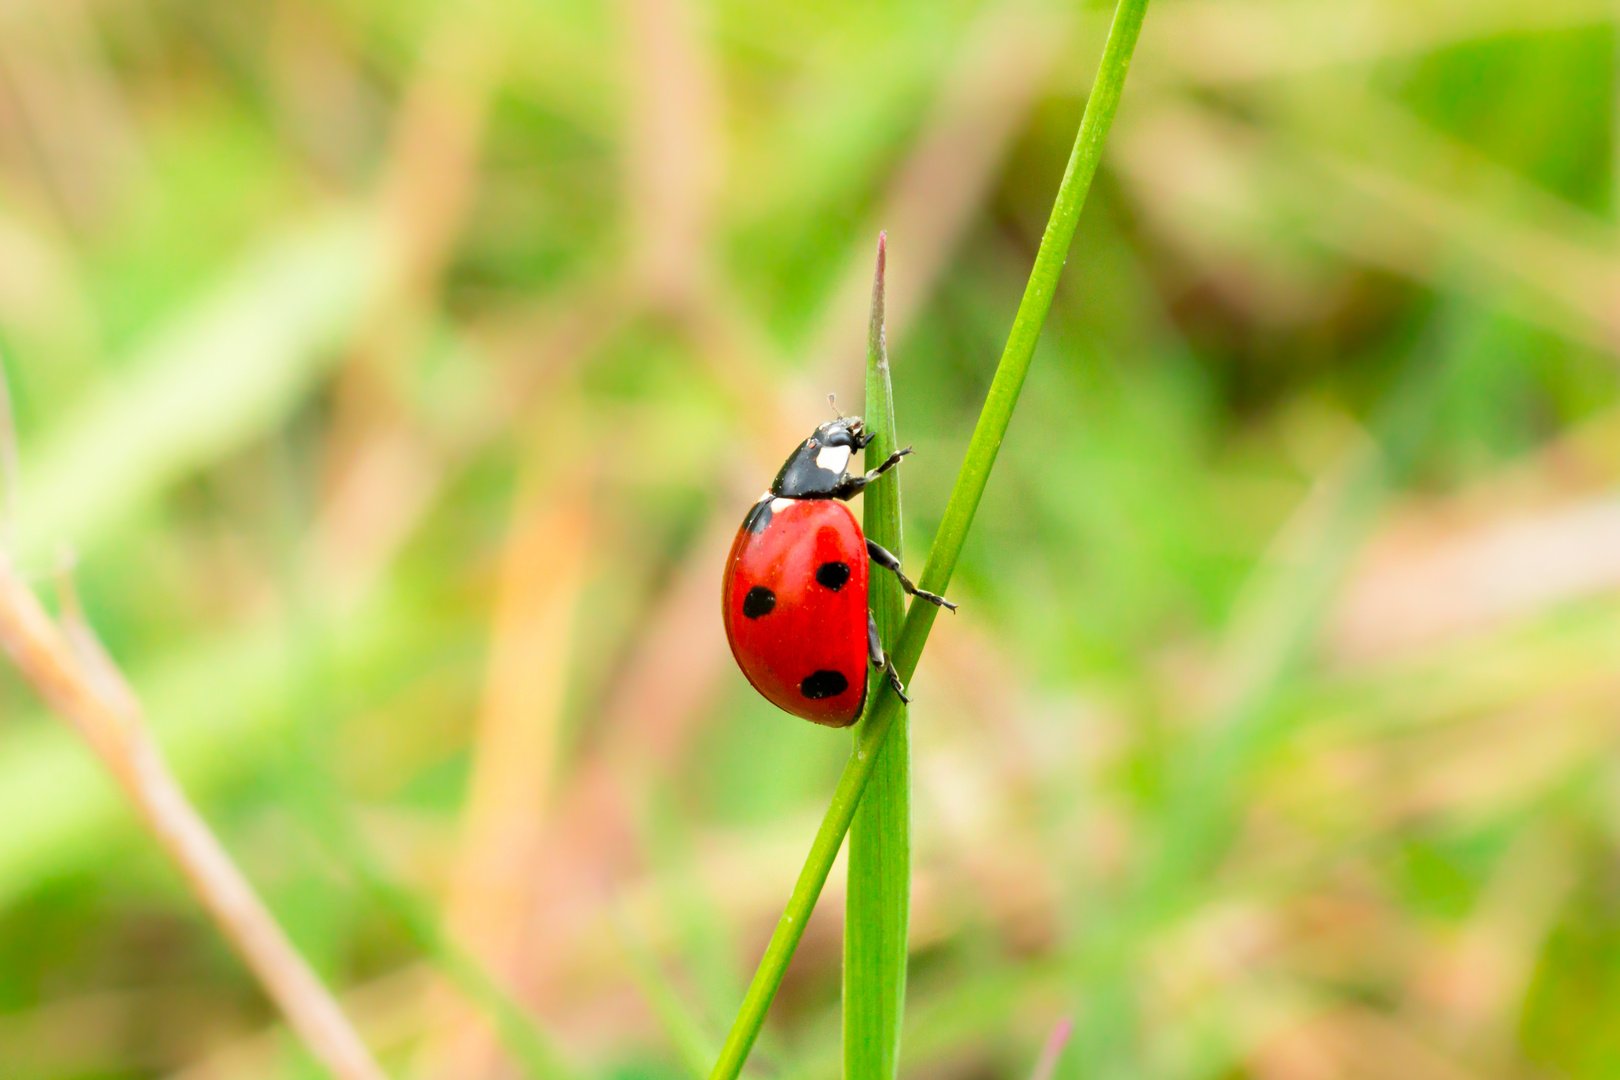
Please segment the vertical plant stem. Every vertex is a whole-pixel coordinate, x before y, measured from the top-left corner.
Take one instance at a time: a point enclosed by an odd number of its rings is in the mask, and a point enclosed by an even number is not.
[[[844,946],[843,1012],[844,1080],[890,1080],[896,1073],[905,992],[909,915],[910,857],[910,771],[908,714],[902,706],[876,761],[870,783],[851,824]],[[882,461],[897,448],[891,382],[885,342],[885,285],[886,237],[880,234],[873,288],[867,355],[865,421],[873,439],[866,451],[868,461]],[[898,556],[902,553],[899,470],[893,470],[864,490],[863,514],[865,535]],[[897,578],[874,567],[868,586],[869,605],[885,644],[896,640],[904,616],[903,595]],[[874,669],[869,673],[868,707],[875,705],[884,676]],[[854,729],[857,747],[865,724]]]
[[[1024,381],[1114,115],[1147,6],[1147,0],[1120,0],[1076,141],[1012,329],[920,581],[921,588],[943,594],[953,572]],[[871,706],[785,910],[766,948],[710,1079],[731,1080],[739,1075],[798,943],[898,712],[899,701],[886,685],[878,683]],[[913,674],[937,612],[931,603],[912,603],[891,654],[904,682]]]

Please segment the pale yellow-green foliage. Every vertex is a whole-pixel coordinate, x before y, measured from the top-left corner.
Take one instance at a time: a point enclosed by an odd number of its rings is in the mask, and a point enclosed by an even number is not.
[[[860,399],[872,243],[888,230],[889,350],[904,474],[907,566],[920,570],[1024,283],[1100,51],[1107,11],[1070,4],[280,0],[17,0],[0,13],[0,347],[18,424],[17,561],[41,587],[71,550],[87,614],[139,693],[176,774],[394,1075],[479,1080],[502,1053],[464,994],[486,975],[511,988],[582,1076],[680,1076],[723,1036],[838,775],[848,739],[778,714],[752,694],[726,655],[716,602],[722,556],[745,509],[835,391],[848,412]],[[1615,5],[1592,0],[1157,0],[1026,391],[950,591],[963,611],[940,622],[913,683],[913,908],[903,1075],[1025,1078],[1055,1024],[1075,1020],[1060,1077],[1608,1077],[1620,1070],[1620,800],[1620,558]],[[14,1080],[313,1076],[247,975],[85,751],[7,669],[0,676],[0,1078]],[[754,1075],[829,1080],[839,1074],[841,868],[835,870],[753,1060]],[[456,989],[432,973],[451,954],[481,959]]]

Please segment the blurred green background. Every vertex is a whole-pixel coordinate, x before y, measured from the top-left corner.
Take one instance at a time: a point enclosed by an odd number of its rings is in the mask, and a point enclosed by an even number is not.
[[[857,409],[870,267],[878,229],[889,231],[890,327],[911,567],[919,570],[1032,260],[1100,48],[1107,11],[1053,0],[778,3],[689,0],[13,0],[0,11],[0,339],[23,459],[12,543],[41,590],[70,554],[89,615],[137,687],[184,785],[397,1077],[480,1080],[512,1075],[478,1014],[437,977],[399,897],[428,901],[591,1076],[677,1078],[680,1058],[646,1002],[651,966],[712,1034],[728,1024],[847,753],[847,737],[780,715],[750,691],[725,651],[716,608],[721,560],[745,508],[834,393]],[[1620,265],[1616,7],[1612,0],[1154,0],[1114,134],[1031,377],[939,626],[913,685],[917,858],[904,1074],[946,1080],[1023,1078],[1057,1022],[1077,1022],[1062,1076],[1281,1080],[1620,1077]],[[0,1076],[7,1080],[302,1078],[318,1075],[84,748],[6,668],[0,683]],[[842,870],[836,870],[754,1058],[756,1076],[836,1077]]]

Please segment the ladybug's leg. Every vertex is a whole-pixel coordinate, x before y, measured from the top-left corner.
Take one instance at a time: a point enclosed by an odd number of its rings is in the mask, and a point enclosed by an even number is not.
[[[957,605],[938,595],[916,587],[902,571],[899,559],[884,548],[868,538],[866,544],[871,561],[891,571],[897,576],[904,591],[926,601],[953,611],[957,610]]]
[[[862,475],[845,478],[833,489],[832,496],[845,501],[862,490],[865,486],[899,463],[903,457],[912,453],[914,448],[908,447],[896,451],[878,466]]]
[[[876,668],[882,668],[902,703],[909,704],[911,699],[907,696],[894,667],[883,650],[879,630],[874,617],[869,610],[868,623],[868,634],[869,654],[872,666]]]

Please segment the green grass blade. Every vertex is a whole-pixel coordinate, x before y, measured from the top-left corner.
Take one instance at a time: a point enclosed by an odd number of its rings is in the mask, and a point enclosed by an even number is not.
[[[1147,6],[1147,0],[1120,0],[1078,136],[1009,338],[919,583],[924,589],[943,594],[953,572],[1024,381],[1114,115]],[[731,1080],[739,1075],[852,820],[899,709],[893,692],[880,685],[786,908],[770,940],[710,1079]],[[891,651],[903,681],[913,674],[937,612],[932,604],[913,604],[909,608],[899,639]]]
[[[1476,346],[1453,341],[1452,315],[1415,343],[1400,379],[1369,424],[1370,439],[1355,446],[1322,481],[1287,527],[1289,547],[1273,551],[1253,570],[1228,635],[1222,667],[1236,676],[1225,697],[1203,721],[1193,742],[1167,768],[1164,805],[1142,831],[1140,864],[1133,881],[1091,915],[1094,925],[1107,925],[1086,943],[1078,960],[1083,1004],[1069,1064],[1059,1078],[1094,1074],[1102,1063],[1128,1069],[1137,975],[1131,962],[1141,944],[1208,898],[1208,884],[1237,834],[1245,780],[1296,721],[1277,713],[1277,699],[1306,660],[1340,586],[1371,529],[1384,500],[1412,470],[1455,372],[1456,358]]]
[[[715,1056],[715,1046],[703,1024],[691,1010],[683,994],[663,971],[656,953],[631,923],[625,911],[617,908],[612,916],[614,926],[625,953],[632,979],[679,1056],[680,1062],[695,1080],[701,1080],[706,1074],[708,1062]]]
[[[148,344],[120,363],[117,371],[30,451],[19,494],[20,557],[26,565],[45,559],[66,542],[83,554],[104,538],[116,522],[185,475],[275,428],[304,398],[341,353],[334,346],[346,337],[375,290],[386,265],[376,230],[363,218],[344,216],[312,224],[254,254],[234,273],[180,315]]]
[[[877,758],[871,782],[850,827],[844,951],[843,1010],[845,1080],[890,1080],[896,1073],[905,991],[909,918],[910,854],[910,770],[908,716],[903,706]],[[880,236],[873,290],[867,361],[865,421],[874,437],[865,454],[869,462],[880,462],[897,448],[891,383],[884,334],[885,237]],[[898,556],[902,550],[898,468],[865,489],[863,509],[865,535]],[[885,644],[896,640],[904,614],[903,593],[895,576],[874,567],[869,582],[869,604]],[[880,674],[873,671],[868,703],[875,705]],[[858,744],[864,725],[854,730]]]
[[[285,778],[284,787],[315,837],[382,908],[391,913],[414,944],[475,1008],[485,1015],[511,1059],[529,1080],[579,1080],[580,1075],[566,1060],[551,1034],[503,987],[479,957],[462,946],[446,930],[434,905],[408,886],[399,882],[375,855],[319,762],[306,747],[289,762],[295,768]]]
[[[578,1080],[578,1074],[565,1060],[550,1034],[541,1028],[538,1022],[491,974],[480,960],[446,934],[433,905],[396,881],[363,849],[363,841],[351,831],[350,823],[327,816],[333,827],[324,836],[351,872],[355,874],[373,898],[397,918],[415,944],[471,1004],[489,1019],[501,1044],[529,1080]]]

